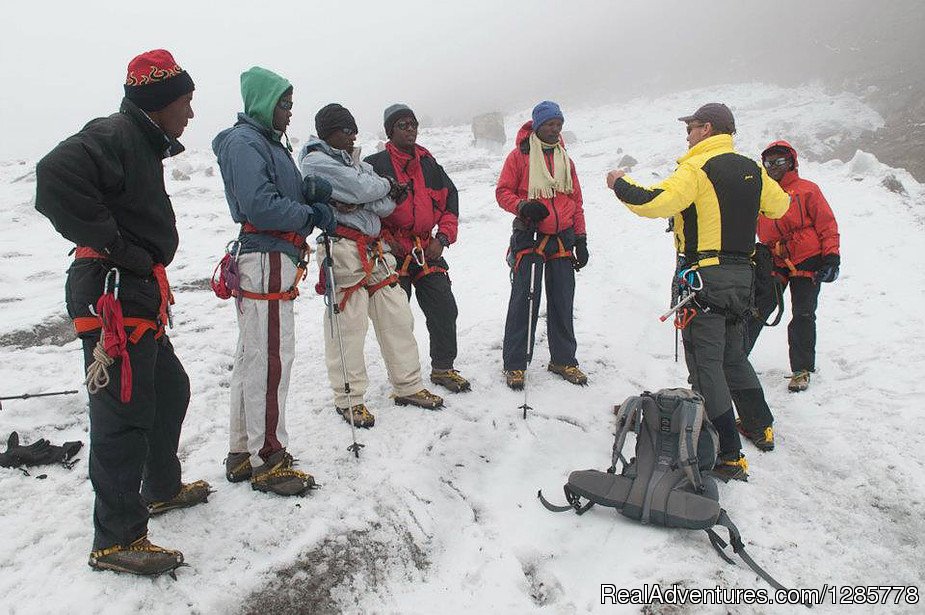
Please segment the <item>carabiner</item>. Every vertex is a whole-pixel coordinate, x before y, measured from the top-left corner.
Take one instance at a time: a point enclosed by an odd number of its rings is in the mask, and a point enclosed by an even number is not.
[[[103,294],[108,294],[110,291],[110,278],[113,278],[112,292],[115,299],[118,299],[120,284],[120,272],[118,268],[112,267],[107,273],[104,282],[104,287]]]

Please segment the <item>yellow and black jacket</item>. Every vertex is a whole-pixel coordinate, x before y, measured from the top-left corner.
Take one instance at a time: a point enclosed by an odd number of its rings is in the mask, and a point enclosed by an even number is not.
[[[790,198],[758,163],[734,151],[731,134],[720,134],[705,139],[697,144],[678,160],[678,169],[669,177],[652,188],[642,187],[626,177],[617,180],[613,188],[617,196],[636,215],[652,218],[672,217],[677,251],[704,266],[719,264],[719,259],[704,257],[719,255],[750,256],[754,250],[757,219],[759,212],[772,219],[781,218],[789,208]]]

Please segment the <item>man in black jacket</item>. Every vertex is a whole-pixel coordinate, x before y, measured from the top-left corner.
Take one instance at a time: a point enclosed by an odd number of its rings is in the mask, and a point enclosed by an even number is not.
[[[148,575],[171,571],[183,562],[182,553],[152,545],[147,538],[148,516],[206,501],[210,486],[204,481],[182,484],[177,448],[190,394],[188,378],[165,332],[172,300],[165,272],[179,246],[175,217],[163,180],[163,159],[184,151],[178,139],[193,116],[191,105],[194,83],[166,50],[154,50],[137,56],[129,63],[124,99],[118,113],[91,121],[81,131],[62,142],[37,164],[36,209],[50,219],[58,232],[78,246],[66,282],[66,306],[82,341],[86,367],[105,368],[109,375],[90,387],[90,476],[96,495],[94,514],[95,537],[89,563],[93,568]],[[114,301],[121,305],[122,323],[118,322]],[[121,349],[113,349],[125,327]],[[100,298],[116,287],[119,293]]]

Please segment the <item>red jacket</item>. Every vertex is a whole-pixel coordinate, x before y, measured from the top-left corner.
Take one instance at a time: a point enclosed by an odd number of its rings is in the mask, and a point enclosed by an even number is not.
[[[758,217],[757,233],[760,241],[771,248],[775,267],[787,269],[786,258],[798,268],[799,264],[813,257],[839,253],[839,235],[837,223],[830,207],[818,186],[814,183],[798,176],[797,152],[787,141],[775,141],[766,148],[783,147],[791,151],[794,162],[794,169],[787,172],[778,183],[791,197],[791,203],[786,215],[774,221],[763,216]]]
[[[449,244],[456,242],[458,229],[458,191],[452,181],[428,150],[419,145],[415,145],[415,155],[411,156],[395,147],[389,142],[384,150],[365,158],[379,175],[390,177],[409,186],[408,195],[382,223],[382,237],[401,245],[402,251],[395,256],[400,257],[412,252],[415,237],[422,239],[422,247],[426,247],[436,226],[436,233],[445,235]]]
[[[529,138],[532,131],[532,121],[528,121],[520,129],[516,138],[517,146],[507,157],[496,187],[496,199],[502,208],[516,215],[518,214],[517,206],[521,201],[528,200],[529,166]],[[573,226],[576,235],[585,235],[586,231],[581,190],[574,162],[571,163],[571,173],[574,190],[572,194],[557,193],[552,199],[542,198],[535,199],[546,205],[551,214],[539,223],[537,230],[544,234],[557,234]]]

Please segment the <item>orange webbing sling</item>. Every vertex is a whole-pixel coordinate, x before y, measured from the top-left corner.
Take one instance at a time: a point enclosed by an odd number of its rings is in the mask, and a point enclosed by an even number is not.
[[[373,284],[366,284],[373,272],[376,259],[385,262],[381,239],[367,235],[349,227],[338,225],[336,229],[336,235],[354,241],[356,244],[364,275],[357,283],[344,289],[344,295],[338,306],[340,310],[344,309],[350,297],[361,288],[365,288],[370,296],[385,286],[398,283],[399,275],[393,272],[381,281]],[[369,255],[373,250],[377,256],[370,260]]]
[[[308,247],[304,237],[295,232],[267,231],[259,230],[249,222],[242,224],[241,233],[253,233],[270,235],[291,243],[298,249],[300,254],[294,281],[287,291],[268,293],[259,293],[242,289],[232,289],[232,296],[241,297],[254,300],[279,301],[286,301],[293,300],[299,296],[298,284],[307,276],[307,261]]]
[[[514,269],[518,269],[521,261],[524,256],[531,254],[537,254],[542,258],[544,262],[560,258],[572,258],[572,253],[564,248],[564,244],[559,236],[555,235],[558,245],[558,249],[554,254],[547,256],[545,253],[545,249],[550,239],[554,235],[547,235],[543,234],[541,239],[537,246],[521,250],[516,253]]]

